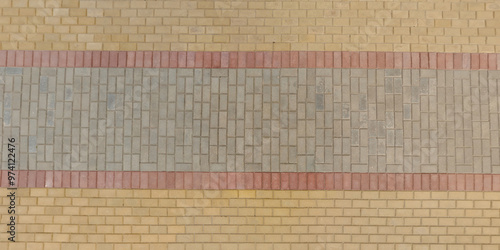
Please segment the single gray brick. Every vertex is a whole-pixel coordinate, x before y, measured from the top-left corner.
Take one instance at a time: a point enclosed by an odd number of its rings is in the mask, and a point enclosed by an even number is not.
[[[36,153],[37,151],[37,137],[35,136],[29,136],[29,153]]]
[[[75,68],[75,76],[90,76],[91,68]],[[45,74],[42,67],[42,75],[50,75],[46,73]]]
[[[23,68],[17,67],[9,67],[5,68],[5,74],[8,75],[22,75],[23,73]]]
[[[401,69],[388,69],[386,70],[385,71],[385,76],[392,77],[396,77],[401,76]]]

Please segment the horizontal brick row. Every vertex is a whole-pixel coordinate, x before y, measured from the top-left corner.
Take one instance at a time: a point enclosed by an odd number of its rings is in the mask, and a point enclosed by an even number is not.
[[[76,188],[159,189],[212,189],[216,190],[233,189],[282,190],[409,190],[474,191],[500,191],[500,174],[436,174],[426,173],[422,174],[398,173],[310,173],[303,172],[297,173],[270,173],[252,172],[248,173],[232,172],[220,172],[216,173],[200,172],[162,172],[118,171],[50,171],[22,170],[16,172],[16,187],[50,187]],[[9,187],[7,177],[7,171],[3,170],[1,174],[1,187]]]
[[[394,68],[415,69],[460,69],[471,70],[482,69],[495,70],[500,69],[500,55],[493,53],[439,53],[417,52],[336,52],[328,51],[314,52],[308,51],[242,52],[208,52],[146,51],[28,51],[1,50],[0,55],[0,67],[87,67],[170,68],[371,68],[390,69]]]

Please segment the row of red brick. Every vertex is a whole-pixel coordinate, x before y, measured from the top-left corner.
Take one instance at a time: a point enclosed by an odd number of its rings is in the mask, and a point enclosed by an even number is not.
[[[17,172],[17,187],[78,188],[108,188],[127,189],[131,188],[154,189],[249,189],[290,190],[406,190],[410,191],[427,190],[456,191],[500,191],[500,174],[433,174],[427,173],[419,174],[402,173],[398,174],[393,173],[286,173],[252,172],[248,173],[226,172],[211,173],[207,172],[166,172],[114,171],[58,171],[22,170]],[[1,187],[9,187],[7,181],[7,171],[0,171]]]
[[[352,68],[389,69],[393,68],[414,69],[484,69],[495,70],[500,69],[500,55],[493,53],[489,54],[481,53],[443,53],[421,52],[318,52],[311,51],[269,52],[188,52],[166,51],[24,51],[10,51],[2,50],[0,54],[0,67],[126,67],[133,68],[137,67],[154,68]]]

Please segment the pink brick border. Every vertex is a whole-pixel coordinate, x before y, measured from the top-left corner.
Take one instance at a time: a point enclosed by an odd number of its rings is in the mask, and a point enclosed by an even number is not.
[[[28,51],[0,50],[0,67],[97,67],[158,68],[349,68],[390,69],[394,68],[413,69],[436,69],[475,70],[479,69],[500,70],[500,55],[495,53],[446,53],[424,52],[356,52],[308,51],[244,52],[223,52],[135,51]]]
[[[310,173],[303,172],[297,173],[285,173],[253,172],[247,173],[225,172],[150,172],[128,171],[60,171],[25,170],[16,172],[17,180],[17,187],[60,188],[92,188],[139,189],[205,189],[222,190],[226,189],[273,190],[371,190],[388,191],[392,190],[407,191],[424,191],[428,190],[437,191],[500,191],[500,174],[435,174],[425,173],[421,174],[393,173]],[[1,183],[0,187],[8,187],[6,169],[0,172]]]

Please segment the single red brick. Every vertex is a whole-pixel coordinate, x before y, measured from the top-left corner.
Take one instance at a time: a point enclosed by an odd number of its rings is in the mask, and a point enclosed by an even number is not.
[[[228,184],[227,179],[228,181],[227,173],[219,173],[219,188],[222,189],[228,189]]]
[[[458,174],[457,173],[456,178],[457,191],[465,191],[466,189],[465,178],[465,174]]]
[[[413,183],[414,177],[413,179],[413,174],[409,173],[408,174],[404,174],[405,181],[404,179],[405,184],[405,188],[404,190],[414,191],[412,190],[414,190]]]
[[[299,178],[298,173],[289,173],[289,189],[292,190],[297,190],[299,187]]]
[[[64,188],[70,188],[71,186],[71,176],[69,171],[63,171],[62,186]],[[29,184],[31,182],[30,179],[28,181]],[[29,178],[32,176],[32,174],[30,174]],[[34,176],[34,173],[33,175]]]
[[[325,173],[325,189],[328,190],[334,190],[335,185],[334,180],[334,173]]]
[[[193,173],[191,172],[185,172],[184,175],[184,187],[182,188],[187,189],[193,189]]]
[[[54,178],[54,172],[52,171],[46,171],[46,174],[45,183],[44,187],[48,188],[55,187],[53,186]]]
[[[79,180],[80,188],[89,188],[88,183],[88,172],[86,171],[80,171],[79,176]],[[117,188],[116,186],[115,188]],[[120,186],[119,188],[121,188]]]
[[[83,67],[92,67],[92,52],[90,51],[84,51],[83,54]],[[42,65],[43,63],[43,58],[42,59]],[[43,57],[43,53],[42,52],[42,57]]]
[[[175,172],[174,177],[175,175],[175,179],[174,181],[175,189],[184,189],[184,177],[183,179],[184,173],[180,172]]]
[[[48,51],[42,51],[41,58],[41,66],[44,67],[50,67],[50,52]],[[7,64],[9,67],[9,61],[14,60],[9,58],[9,53],[8,55],[8,60]]]
[[[272,173],[271,176],[271,188],[275,190],[281,189],[280,188],[280,174],[278,173]]]
[[[386,57],[387,53],[383,52],[377,52],[377,68],[380,69],[386,69]]]
[[[244,189],[254,189],[254,184],[253,186],[254,182],[253,179],[254,173],[243,173],[245,186]]]
[[[123,188],[128,189],[132,187],[132,172],[128,171],[124,171],[126,172],[123,172]]]
[[[300,51],[298,54],[298,62],[299,68],[307,68],[308,63],[307,52],[303,51]]]
[[[368,67],[369,69],[373,69],[377,68],[377,53],[375,52],[368,52]]]
[[[50,67],[56,67],[58,66],[59,52],[60,51],[50,51],[50,61],[49,63]]]
[[[461,53],[454,53],[453,56],[453,69],[464,69],[463,66],[463,54]]]
[[[316,173],[316,189],[319,190],[325,190],[325,184],[326,186],[325,179],[325,173]]]
[[[427,191],[427,190],[431,190],[431,185],[430,174],[421,174],[421,180],[422,186],[422,190]]]
[[[146,68],[152,68],[153,62],[153,52],[151,51],[147,51],[145,52],[144,53],[144,59],[143,66]],[[104,52],[103,53],[104,55]]]
[[[302,173],[298,173],[298,190],[307,190],[307,173],[306,173],[300,172]]]
[[[352,182],[351,183],[353,191],[354,190],[361,190],[361,177],[359,173],[352,173],[352,180],[351,178]]]
[[[141,185],[142,178],[141,177],[140,172],[136,171],[132,171],[131,174],[131,188],[137,189],[142,188]]]
[[[466,174],[466,178],[465,183],[466,187],[466,191],[474,191],[475,183],[474,184],[475,179],[473,174]]]
[[[326,53],[325,51],[324,58],[325,64],[325,68],[333,68],[333,52],[329,51],[327,51]]]
[[[440,182],[439,175],[437,174],[431,174],[430,177],[430,190],[435,191],[439,190],[440,186]]]
[[[420,53],[416,52],[412,52],[411,55],[411,64],[412,64],[411,68],[414,69],[419,69],[421,68],[420,61]]]
[[[281,184],[280,183],[281,189],[282,190],[288,190],[290,189],[289,182],[289,174],[287,173],[279,173],[281,174],[280,178]]]
[[[247,56],[246,67],[249,68],[255,68],[256,66],[256,61],[255,52],[247,52]]]
[[[429,54],[426,52],[420,52],[420,65],[421,69],[428,69],[429,67]]]
[[[204,52],[203,57],[203,68],[212,68],[212,53],[210,52]]]
[[[32,67],[33,65],[33,51],[25,51],[24,53],[23,66],[26,67]]]
[[[106,174],[106,181],[105,188],[114,188],[114,184],[115,180],[114,181],[115,174],[114,176],[114,171],[107,171],[105,172]]]
[[[307,189],[310,190],[316,190],[317,188],[316,181],[317,183],[316,177],[316,173],[307,173]]]
[[[394,68],[399,69],[403,68],[403,54],[400,52],[395,52],[394,54],[393,52],[394,62]]]
[[[144,66],[144,52],[142,51],[138,51],[136,52],[135,53],[135,63],[134,61],[135,66],[133,67],[139,68],[143,68]]]
[[[123,172],[119,171],[116,171],[114,174],[114,179],[113,188],[119,189],[123,188]]]
[[[174,51],[170,51],[169,54],[169,66],[167,67],[172,68],[178,68],[178,52]]]
[[[474,191],[484,191],[484,179],[483,174],[475,174],[474,177]]]
[[[219,52],[212,52],[212,68],[221,68],[221,53]]]
[[[16,51],[15,54],[15,66],[18,67],[23,67],[24,65],[24,51]]]
[[[91,67],[101,67],[101,52],[99,51],[93,51],[92,54],[92,63]]]
[[[405,190],[405,174],[396,174],[395,179],[395,190]]]
[[[454,65],[454,61],[453,54],[451,53],[446,53],[445,56],[445,61],[446,69],[453,69]]]
[[[240,53],[236,52],[230,52],[229,55],[229,67],[232,68],[237,68],[238,66],[238,54]]]
[[[155,68],[160,68],[161,66],[161,52],[159,51],[153,51],[152,56],[152,67]],[[193,58],[193,62],[194,64],[194,60]],[[194,68],[194,65],[193,66]]]
[[[349,68],[351,67],[350,56],[350,52],[341,52],[342,58],[342,68]]]
[[[167,173],[165,172],[159,172],[158,175],[158,188],[161,189],[166,189],[167,187]]]
[[[0,67],[6,67],[7,65],[7,51],[3,50],[0,50]]]
[[[71,188],[81,188],[80,184],[79,180],[80,182],[80,175],[79,177],[80,172],[78,171],[70,171],[71,173],[71,184],[70,182]]]
[[[45,183],[46,171],[42,170],[39,170],[35,171],[37,176],[36,179],[36,187],[41,188],[45,188]]]
[[[247,56],[247,52],[238,52],[238,66],[236,67],[241,68],[246,68],[247,59],[246,54]]]
[[[299,66],[299,53],[296,51],[292,51],[294,52],[290,52],[290,67],[293,68],[298,68]]]
[[[396,190],[396,175],[394,173],[391,173],[387,174],[387,190]]]
[[[258,190],[263,188],[262,181],[262,173],[258,172],[254,173],[253,174],[253,178],[254,184],[253,182],[254,189],[257,189]]]
[[[245,189],[245,177],[244,173],[242,173],[238,172],[237,174],[236,172],[236,189]]]
[[[273,60],[272,55],[273,57],[272,52],[267,51],[265,52],[264,53],[264,68],[272,68],[272,64]]]
[[[125,52],[118,52],[117,67],[118,67],[122,68],[127,67],[127,54],[129,53]]]
[[[230,189],[236,189],[236,173],[232,172],[228,173],[227,174],[227,188]]]
[[[404,69],[408,69],[412,68],[412,60],[411,56],[412,56],[410,52],[403,52],[403,67]]]
[[[387,52],[386,55],[386,62],[385,64],[387,69],[391,69],[395,68],[394,59],[394,53],[392,52]]]
[[[97,172],[95,171],[89,171],[88,174],[88,188],[97,188]],[[130,181],[129,182],[130,184]]]
[[[282,53],[280,52],[272,52],[272,68],[281,68],[281,61]]]

